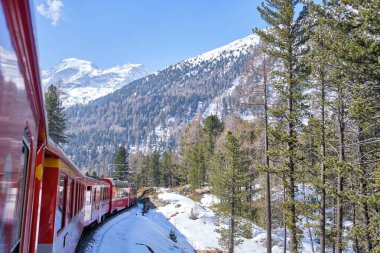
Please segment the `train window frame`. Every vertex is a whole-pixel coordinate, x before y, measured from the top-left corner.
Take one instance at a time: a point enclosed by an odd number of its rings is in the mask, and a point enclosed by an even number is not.
[[[71,214],[72,212],[71,207],[70,203],[71,205],[71,179],[72,178],[68,177],[67,190],[66,188],[67,194],[66,198],[67,204],[67,213],[66,211],[67,222],[70,223],[71,221]]]
[[[85,204],[85,193],[86,187],[83,183],[82,186],[82,191],[81,195],[82,193],[81,200],[82,198],[81,203],[81,208],[83,211]]]
[[[80,190],[79,187],[79,183],[80,182],[76,181],[76,188],[75,192],[76,196],[75,207],[75,216],[78,213],[79,209],[79,200],[80,196],[79,191]]]
[[[96,199],[97,191],[96,187],[94,187],[93,196],[92,195],[93,199],[93,204],[96,204]]]
[[[68,214],[69,216],[69,222],[71,221],[75,214],[75,208],[74,204],[75,200],[75,181],[76,180],[72,179],[70,181],[70,209]]]
[[[64,176],[64,184],[63,193],[63,197],[62,197],[64,202],[63,205],[62,212],[61,227],[57,230],[56,225],[57,227],[56,220],[55,221],[54,225],[56,234],[59,235],[64,229],[66,225],[67,203],[67,196],[68,180],[68,176],[66,173],[62,172],[59,173],[57,192],[57,198],[56,211],[55,215],[57,215],[57,213],[59,201],[60,196],[59,195],[59,184],[62,176],[63,178]]]
[[[24,137],[22,140],[22,147],[21,149],[24,154],[23,157],[23,164],[21,165],[20,163],[19,173],[24,171],[23,185],[23,189],[18,192],[18,196],[20,196],[21,194],[22,201],[17,201],[17,204],[21,203],[21,208],[20,213],[18,219],[14,219],[18,221],[16,234],[17,238],[11,247],[11,251],[9,252],[14,253],[19,252],[22,239],[22,234],[25,225],[24,220],[26,204],[26,192],[28,181],[29,176],[30,158],[30,142]],[[23,168],[21,168],[22,165]]]

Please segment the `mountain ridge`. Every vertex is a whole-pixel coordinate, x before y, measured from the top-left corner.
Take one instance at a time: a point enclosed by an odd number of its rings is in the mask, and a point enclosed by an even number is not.
[[[140,150],[146,153],[152,150],[161,150],[169,148],[176,148],[183,129],[196,115],[218,114],[222,118],[231,113],[240,114],[249,114],[246,109],[242,109],[238,98],[240,90],[245,89],[247,81],[247,65],[254,49],[259,47],[259,41],[257,35],[251,35],[221,47],[188,59],[136,80],[113,92],[97,99],[85,105],[74,105],[67,110],[69,119],[68,132],[73,137],[71,143],[65,147],[66,151],[81,168],[93,168],[101,165],[104,160],[110,160],[118,146],[126,146],[130,151]]]
[[[61,61],[53,67],[48,70],[42,71],[42,83],[45,90],[50,84],[59,85],[63,93],[63,104],[68,107],[78,103],[81,104],[85,104],[95,99],[111,93],[116,90],[133,81],[149,74],[150,72],[141,64],[127,64],[115,66],[110,68],[102,69],[98,68],[95,64],[89,61],[76,58],[68,58]]]

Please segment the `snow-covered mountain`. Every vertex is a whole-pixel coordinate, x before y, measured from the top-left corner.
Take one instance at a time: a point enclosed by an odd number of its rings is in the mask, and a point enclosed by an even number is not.
[[[91,62],[75,58],[68,58],[70,59],[65,59],[49,70],[42,71],[42,82],[45,89],[51,84],[60,85],[64,94],[63,98],[65,106],[70,106],[76,104],[85,104],[90,101],[113,92],[114,91],[135,80],[145,76],[150,73],[142,64],[127,64],[106,69],[101,69]]]
[[[132,150],[137,149],[146,152],[168,148],[176,148],[184,127],[195,117],[206,117],[212,114],[217,114],[223,121],[226,116],[233,114],[250,120],[254,119],[251,106],[244,105],[240,100],[243,96],[248,101],[253,98],[251,88],[262,85],[263,78],[261,73],[262,55],[258,35],[251,35],[221,47],[170,66],[152,74],[134,81],[118,90],[85,105],[73,106],[66,111],[69,117],[68,132],[73,137],[65,150],[80,168],[94,168],[100,165],[105,156],[111,157],[120,144]],[[87,159],[90,155],[94,159]]]

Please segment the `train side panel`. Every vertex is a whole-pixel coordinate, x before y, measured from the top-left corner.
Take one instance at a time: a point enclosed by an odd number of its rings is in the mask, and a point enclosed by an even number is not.
[[[109,178],[103,178],[102,181],[107,182],[110,186],[110,202],[109,207],[110,213],[116,212],[121,210],[131,205],[131,201],[129,197],[129,183],[124,181],[116,180]]]
[[[44,145],[46,140],[45,117],[43,106],[42,92],[39,81],[39,75],[28,1],[21,1],[2,0],[0,6],[0,122],[0,252],[34,252],[36,245],[35,234],[38,226],[34,222],[39,210],[38,202],[34,202],[39,199],[38,192],[34,190],[40,183],[36,178],[36,154]]]
[[[102,181],[92,178],[88,177],[85,179],[86,189],[86,195],[85,212],[84,221],[85,227],[95,223],[99,223],[103,220],[105,216],[109,211],[109,192],[110,186],[106,183]]]
[[[80,174],[64,162],[58,157],[46,157],[44,164],[43,181],[41,206],[40,227],[37,252],[44,253],[53,252],[57,253],[64,252],[74,252],[83,230],[84,224],[83,217],[84,213],[83,206],[83,190],[84,192],[83,180]]]

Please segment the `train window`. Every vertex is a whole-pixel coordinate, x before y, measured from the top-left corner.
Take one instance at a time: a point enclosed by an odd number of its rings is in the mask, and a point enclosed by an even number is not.
[[[4,192],[5,199],[5,208],[4,217],[1,217],[0,222],[0,233],[5,227],[4,221],[13,221],[11,233],[10,232],[12,249],[11,252],[18,252],[20,247],[20,242],[22,230],[23,211],[25,206],[24,200],[27,176],[28,167],[29,163],[29,149],[27,144],[24,141],[21,150],[21,155],[18,170],[12,171],[12,157],[9,155],[6,160],[5,167],[5,172],[3,175],[9,184],[9,187],[2,192],[0,192],[2,195]],[[0,245],[1,245],[3,238],[0,238]]]
[[[64,226],[65,222],[66,197],[67,185],[67,179],[65,174],[61,173],[59,178],[58,187],[58,200],[56,212],[55,225],[55,230],[57,234]]]
[[[78,202],[77,211],[79,212],[81,208],[80,209],[81,205],[81,197],[82,191],[81,191],[82,189],[80,184],[78,181]]]
[[[74,197],[75,201],[73,201],[73,211],[74,217],[77,213],[77,209],[78,197],[78,182],[75,182],[74,185],[75,186],[74,189],[75,189],[74,193]]]
[[[96,188],[94,188],[94,194],[93,199],[93,203],[96,203],[96,195],[97,191],[96,193]]]
[[[80,208],[82,211],[84,204],[84,193],[85,195],[84,187],[85,186],[81,185],[80,200]]]
[[[91,186],[87,186],[86,199],[86,205],[90,205],[91,203],[91,194],[92,188]]]
[[[71,181],[68,177],[67,181],[68,179],[67,192],[67,210],[66,215],[67,213],[68,222],[70,222],[72,217],[72,212],[71,205],[72,197],[71,199],[72,195],[71,197],[72,190],[71,185],[72,187]]]
[[[82,196],[81,207],[83,210],[85,203],[85,185],[82,185]]]
[[[74,214],[75,210],[75,205],[74,207],[75,201],[75,181],[73,180],[71,181],[70,192],[71,198],[69,204],[70,202],[69,215],[68,213],[69,217],[69,220],[71,220]]]
[[[77,214],[79,210],[80,193],[80,186],[79,182],[76,182],[76,209],[75,214]]]

